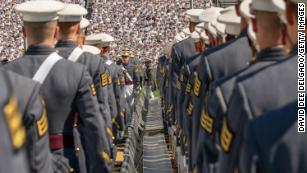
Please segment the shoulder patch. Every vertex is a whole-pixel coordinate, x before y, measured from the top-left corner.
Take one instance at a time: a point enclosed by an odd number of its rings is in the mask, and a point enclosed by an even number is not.
[[[232,142],[234,137],[234,133],[230,130],[228,126],[229,126],[226,118],[224,118],[223,121],[221,132],[220,139],[222,148],[225,152],[229,152],[229,151],[231,148]]]
[[[10,135],[13,148],[15,149],[19,149],[25,144],[26,136],[26,135],[22,120],[22,115],[18,109],[18,105],[16,96],[12,96],[7,103],[4,108],[4,114],[6,118],[8,125]]]
[[[188,105],[187,112],[189,116],[192,116],[194,106],[191,99],[190,98]]]
[[[92,96],[96,96],[97,94],[96,89],[94,84],[90,84],[89,88],[90,86],[90,89]]]
[[[186,88],[186,94],[190,93],[191,91],[191,85],[188,81]]]
[[[102,155],[103,159],[109,164],[113,163],[112,162],[112,161],[108,153],[104,151],[103,150]]]
[[[165,74],[165,69],[163,65],[161,63],[159,66],[161,75],[164,76]]]
[[[101,76],[101,86],[103,87],[107,86],[108,82],[108,76],[106,72],[102,73],[104,74],[101,74],[100,78]]]
[[[202,83],[200,79],[199,80],[199,76],[197,73],[195,76],[195,82],[193,88],[194,95],[198,97],[199,96]]]
[[[176,83],[177,89],[179,90],[183,89],[180,87],[182,87],[180,82],[177,78]]]
[[[111,85],[113,81],[112,80],[112,76],[110,74],[108,77],[108,81],[109,85]]]
[[[201,121],[201,126],[204,130],[210,134],[212,134],[213,133],[214,119],[215,118],[211,117],[205,109],[204,106],[202,109],[200,123]]]
[[[44,108],[43,112],[40,118],[37,122],[37,128],[39,137],[41,137],[45,135],[47,133],[48,129],[48,121],[46,109]]]
[[[123,75],[121,75],[120,80],[121,85],[125,85],[125,76]]]

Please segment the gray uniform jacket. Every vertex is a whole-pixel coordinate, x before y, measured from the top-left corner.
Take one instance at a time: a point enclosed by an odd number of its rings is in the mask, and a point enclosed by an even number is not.
[[[108,90],[103,80],[104,75],[108,72],[107,71],[105,65],[101,59],[99,57],[88,52],[83,52],[79,57],[77,61],[75,61],[86,66],[88,70],[88,71],[91,76],[96,87],[97,97],[98,100],[100,105],[100,110],[106,123],[106,125],[110,126],[111,124],[111,115],[109,107],[107,94]],[[59,55],[66,59],[69,57],[72,52],[77,46],[77,45],[74,41],[68,40],[59,40],[55,46],[58,51]]]
[[[292,66],[296,66],[296,59],[291,59],[286,61],[287,63],[282,62],[257,73],[244,76],[238,78],[236,86],[234,88],[229,104],[227,113],[223,120],[220,135],[219,134],[221,148],[220,161],[221,161],[220,166],[221,170],[218,172],[227,172],[233,170],[238,169],[239,154],[246,125],[249,121],[267,112],[281,107],[293,102],[297,99],[297,86],[292,84],[296,82],[296,71]],[[280,66],[278,65],[282,65],[274,71],[269,69]],[[275,85],[281,82],[283,83],[280,85]],[[279,74],[283,73],[283,75]]]
[[[252,52],[247,35],[244,29],[239,36],[239,37],[224,44],[220,46],[218,46],[214,52],[204,56],[203,68],[202,68],[197,72],[196,76],[198,76],[195,81],[193,91],[194,89],[194,94],[198,93],[198,89],[200,90],[197,99],[193,101],[194,107],[193,118],[192,122],[193,126],[192,133],[192,140],[193,146],[196,150],[194,152],[196,153],[198,143],[198,134],[201,126],[206,126],[203,128],[211,128],[210,124],[211,120],[202,123],[200,118],[202,114],[206,113],[206,109],[202,106],[205,103],[208,96],[208,92],[211,81],[230,75],[246,67],[248,62],[252,56]],[[193,157],[194,162],[197,157]],[[209,159],[216,159],[213,157]],[[240,51],[237,50],[240,49]]]
[[[49,134],[51,138],[52,136],[58,140],[60,139],[68,141],[63,144],[65,146],[57,146],[51,139],[50,145],[54,145],[53,152],[64,156],[69,159],[71,165],[74,169],[78,169],[86,164],[87,172],[93,172],[93,170],[99,167],[100,171],[106,171],[107,159],[106,154],[100,154],[103,153],[109,153],[109,148],[105,132],[105,125],[102,116],[100,112],[96,95],[95,87],[89,74],[84,66],[63,59],[57,62],[50,72],[42,86],[42,94],[45,99],[49,125]],[[55,51],[54,49],[43,45],[32,45],[27,50],[24,56],[9,63],[4,67],[25,76],[32,78],[39,67],[48,56]],[[81,146],[75,146],[73,136],[73,129],[76,127],[80,134]],[[85,156],[86,160],[81,162],[76,155],[80,149],[84,149]],[[78,123],[74,120],[78,117]]]
[[[228,104],[237,78],[240,77],[251,74],[256,73],[284,59],[284,55],[282,47],[276,47],[261,51],[258,55],[256,60],[249,66],[241,70],[234,74],[220,79],[211,84],[211,90],[217,90],[210,93],[207,101],[203,107],[205,107],[207,111],[201,115],[201,121],[205,123],[208,119],[212,120],[211,123],[212,129],[206,128],[209,126],[200,126],[202,127],[199,132],[198,141],[198,148],[197,148],[199,156],[198,161],[201,165],[207,164],[209,163],[203,163],[200,158],[205,158],[203,157],[212,158],[217,158],[218,152],[216,148],[218,136],[221,126],[223,117],[226,113]],[[217,160],[211,160],[213,164]]]

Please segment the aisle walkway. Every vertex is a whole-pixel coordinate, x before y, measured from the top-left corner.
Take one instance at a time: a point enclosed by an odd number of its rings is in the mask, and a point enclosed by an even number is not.
[[[144,173],[173,173],[172,166],[167,147],[163,131],[164,131],[160,103],[158,98],[149,100],[148,112],[145,119],[145,132],[143,146],[143,159]]]

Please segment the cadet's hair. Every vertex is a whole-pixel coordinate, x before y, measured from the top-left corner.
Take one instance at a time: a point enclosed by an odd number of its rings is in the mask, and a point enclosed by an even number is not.
[[[60,32],[61,34],[66,36],[72,34],[74,31],[75,33],[75,29],[74,26],[80,23],[78,22],[59,22],[58,25],[60,29]]]
[[[48,39],[50,39],[54,37],[54,31],[57,25],[57,21],[50,21],[48,22],[24,22],[24,26],[27,34],[27,37],[31,37],[34,40],[38,42],[42,42]]]
[[[298,17],[298,4],[296,3],[290,2],[289,5],[290,3],[290,7],[293,11],[296,17],[296,21]]]
[[[267,12],[261,11],[255,11],[255,15],[259,15],[257,17],[259,16],[258,20],[262,20],[258,22],[260,23],[261,29],[268,33],[267,35],[269,38],[267,39],[274,39],[280,36],[278,34],[281,32],[275,32],[282,29],[283,27],[283,25],[277,13]]]

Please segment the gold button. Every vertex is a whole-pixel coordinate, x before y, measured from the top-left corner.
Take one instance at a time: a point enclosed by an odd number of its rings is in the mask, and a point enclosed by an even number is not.
[[[73,173],[74,171],[73,167],[72,169],[71,167],[69,170],[70,173]]]
[[[80,148],[78,147],[77,146],[76,151],[80,151]]]

